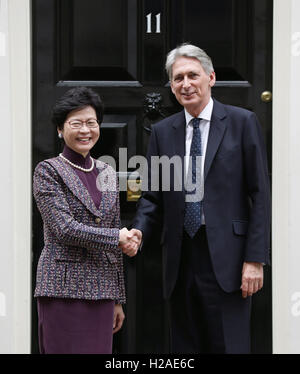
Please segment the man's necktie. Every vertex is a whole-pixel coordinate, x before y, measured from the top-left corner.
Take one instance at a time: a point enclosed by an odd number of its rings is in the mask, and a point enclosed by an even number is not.
[[[190,155],[188,171],[188,181],[192,181],[193,186],[197,185],[198,190],[201,185],[201,164],[198,160],[198,169],[196,169],[196,157],[202,156],[201,132],[199,126],[200,118],[195,118],[192,120],[193,130],[193,134],[190,152]],[[196,187],[193,191],[186,191],[185,213],[184,218],[184,227],[189,236],[193,238],[199,229],[201,225],[201,211],[202,205],[201,201],[187,201],[187,195],[191,195],[196,194]]]

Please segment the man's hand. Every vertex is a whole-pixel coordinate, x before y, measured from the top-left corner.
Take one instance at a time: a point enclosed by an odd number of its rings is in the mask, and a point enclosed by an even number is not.
[[[123,311],[122,306],[121,304],[115,304],[114,309],[113,326],[113,333],[115,333],[120,330],[123,324],[124,318],[125,320],[125,315]]]
[[[242,272],[242,282],[241,287],[242,293],[242,297],[245,298],[248,296],[251,296],[261,289],[263,286],[263,266],[261,263],[251,262],[244,262]]]
[[[119,245],[121,248],[124,254],[129,255],[127,256],[132,257],[136,255],[141,243],[142,237],[142,233],[141,231],[136,229],[132,229],[128,232],[127,228],[122,228],[124,229],[120,230]]]

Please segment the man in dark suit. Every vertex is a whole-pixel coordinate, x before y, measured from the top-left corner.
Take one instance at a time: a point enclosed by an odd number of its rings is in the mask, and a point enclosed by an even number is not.
[[[155,230],[162,229],[164,284],[164,295],[170,302],[171,343],[172,353],[250,353],[250,316],[251,296],[263,287],[263,265],[269,263],[270,198],[266,154],[260,126],[254,113],[240,108],[222,104],[211,98],[211,88],[215,85],[216,77],[211,60],[203,50],[190,44],[183,44],[170,52],[167,57],[166,68],[170,78],[171,90],[185,110],[161,121],[153,126],[147,155],[148,167],[148,190],[143,192],[133,224],[135,230],[140,230],[144,244],[148,241]],[[155,157],[177,157],[170,172],[170,188],[166,188],[161,181],[165,174],[162,165],[155,171],[152,164]],[[154,178],[159,182],[159,188],[150,188]],[[182,180],[182,188],[178,189],[178,182]],[[133,255],[128,248],[127,254]]]

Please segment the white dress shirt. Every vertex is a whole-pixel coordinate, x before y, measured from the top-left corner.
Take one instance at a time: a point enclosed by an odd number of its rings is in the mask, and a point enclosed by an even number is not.
[[[202,118],[199,124],[201,134],[202,152],[202,156],[201,175],[204,179],[204,167],[206,151],[209,133],[211,117],[213,108],[213,101],[211,97],[209,102],[200,114],[199,114],[198,118]],[[185,151],[185,172],[187,177],[189,162],[190,150],[192,141],[193,133],[193,127],[191,121],[194,117],[188,113],[186,109],[184,109],[185,113],[186,123],[186,128]],[[205,225],[205,219],[202,211],[202,216],[201,223]]]

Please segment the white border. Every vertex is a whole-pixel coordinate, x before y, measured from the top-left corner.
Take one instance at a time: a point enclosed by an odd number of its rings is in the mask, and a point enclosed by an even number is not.
[[[300,354],[300,280],[299,269],[300,263],[299,238],[300,208],[300,146],[299,107],[300,67],[300,56],[295,56],[295,45],[293,45],[293,35],[300,32],[300,15],[299,0],[274,0],[273,62],[273,160],[272,193],[273,197],[272,210],[272,232],[273,296],[273,353],[280,354]]]
[[[10,70],[11,102],[11,119],[13,139],[12,161],[13,169],[13,245],[14,262],[13,329],[13,353],[30,353],[31,347],[31,183],[31,64],[31,0],[8,0]]]
[[[273,152],[272,193],[272,269],[273,309],[273,353],[289,352],[289,340],[286,334],[289,330],[289,322],[287,311],[289,303],[288,296],[288,254],[289,242],[288,227],[289,187],[288,183],[289,175],[289,138],[288,133],[289,115],[290,109],[289,105],[290,79],[290,44],[286,42],[289,40],[290,30],[291,4],[289,0],[274,0],[273,54]]]

